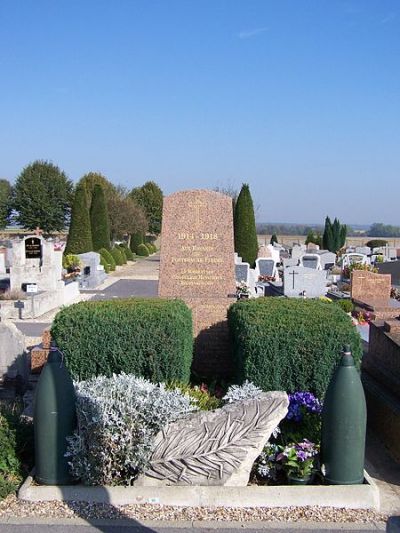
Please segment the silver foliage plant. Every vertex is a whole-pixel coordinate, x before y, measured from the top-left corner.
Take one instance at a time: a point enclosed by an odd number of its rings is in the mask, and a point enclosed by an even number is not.
[[[256,398],[260,396],[263,391],[258,387],[251,382],[247,380],[241,385],[233,385],[229,387],[227,393],[222,399],[226,403],[230,403],[243,400]]]
[[[125,374],[121,374],[110,377],[99,376],[89,380],[75,383],[78,430],[68,440],[68,456],[72,475],[87,485],[129,485],[147,467],[154,445],[154,439],[159,430],[167,424],[197,409],[189,395],[182,394],[179,390],[166,390],[163,384],[155,385],[145,379]]]

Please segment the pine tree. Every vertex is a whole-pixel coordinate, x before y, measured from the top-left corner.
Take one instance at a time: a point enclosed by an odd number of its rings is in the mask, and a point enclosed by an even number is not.
[[[87,252],[93,250],[92,241],[90,220],[87,196],[85,188],[78,185],[75,192],[72,208],[71,219],[65,254],[78,254]]]
[[[248,262],[252,268],[253,267],[257,258],[258,244],[253,203],[248,184],[243,184],[236,203],[234,215],[234,228],[235,250],[244,262]]]
[[[104,248],[110,251],[110,226],[107,205],[104,191],[101,185],[97,184],[93,188],[92,200],[90,210],[91,233],[92,237],[93,249],[96,251]]]
[[[278,239],[276,234],[275,233],[271,236],[270,243],[271,245],[275,245],[273,244],[278,243]]]

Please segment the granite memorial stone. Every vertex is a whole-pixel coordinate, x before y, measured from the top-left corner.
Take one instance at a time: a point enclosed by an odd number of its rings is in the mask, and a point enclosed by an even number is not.
[[[182,298],[192,310],[194,324],[195,350],[193,369],[203,375],[215,376],[215,372],[229,376],[231,370],[229,338],[226,315],[228,307],[235,301],[234,296],[236,292],[234,254],[232,204],[231,198],[218,192],[203,190],[190,190],[173,194],[164,198],[161,239],[159,297]]]

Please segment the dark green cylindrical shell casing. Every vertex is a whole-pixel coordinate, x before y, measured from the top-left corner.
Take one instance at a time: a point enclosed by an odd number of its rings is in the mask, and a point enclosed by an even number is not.
[[[325,477],[329,484],[363,484],[364,476],[365,446],[366,432],[366,402],[363,387],[349,347],[345,346],[342,358],[330,381],[324,401],[322,413],[321,460]]]
[[[72,435],[76,427],[75,391],[72,380],[63,362],[60,352],[56,349],[52,348],[48,357],[48,361],[43,370],[39,379],[35,396],[34,411],[35,472],[35,478],[38,483],[48,485],[72,483],[67,463],[69,459],[65,457],[67,446],[66,437]]]

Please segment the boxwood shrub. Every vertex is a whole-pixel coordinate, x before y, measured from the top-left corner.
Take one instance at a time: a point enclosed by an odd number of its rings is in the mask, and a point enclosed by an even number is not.
[[[149,256],[149,251],[146,245],[144,244],[139,244],[137,247],[137,255],[140,256],[146,257]]]
[[[340,358],[340,353],[344,344],[350,344],[356,364],[359,368],[362,351],[361,338],[344,311],[332,303],[315,300],[305,300],[274,298],[262,298],[255,300],[242,300],[231,306],[228,312],[229,327],[233,341],[236,381],[241,384],[246,378],[264,390],[307,391],[313,392],[319,399],[323,398],[332,373]]]
[[[184,302],[180,300],[131,298],[108,301],[90,301],[77,303],[62,309],[56,316],[52,326],[51,333],[57,345],[66,357],[66,364],[75,379],[83,380],[100,375],[110,376],[114,373],[129,373],[144,377],[154,382],[177,380],[185,382],[189,381],[193,346],[192,323],[191,312]]]
[[[102,256],[109,266],[109,270],[111,271],[115,271],[116,267],[116,264],[114,259],[110,252],[107,249],[103,248],[98,251],[98,253]]]
[[[117,266],[122,266],[124,263],[123,257],[120,251],[120,249],[119,247],[115,247],[111,249],[111,254]]]

